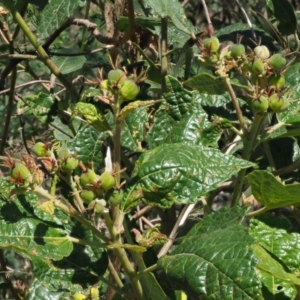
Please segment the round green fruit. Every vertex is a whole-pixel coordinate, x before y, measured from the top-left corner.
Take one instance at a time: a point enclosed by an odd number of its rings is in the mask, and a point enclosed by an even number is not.
[[[93,170],[89,169],[88,168],[87,172],[81,174],[80,178],[80,182],[82,186],[82,187],[86,187],[87,185],[91,185],[96,181],[98,177],[96,173]]]
[[[33,154],[37,156],[38,157],[50,157],[51,155],[51,151],[49,151],[47,145],[41,142],[37,142],[32,149]]]
[[[267,47],[262,45],[263,46],[259,46],[255,47],[254,52],[254,53],[256,57],[265,60],[263,59],[268,59],[270,57],[270,53]]]
[[[279,75],[273,74],[269,77],[268,81],[268,85],[270,86],[274,86],[277,91],[278,91],[282,90],[285,86],[285,77],[283,75]]]
[[[57,156],[61,161],[65,160],[70,156],[70,152],[68,148],[64,146],[62,147],[58,150]]]
[[[116,180],[115,178],[110,172],[106,171],[105,172],[101,174],[99,178],[101,182],[101,186],[104,190],[108,190],[114,188],[116,184]]]
[[[255,112],[260,113],[265,112],[267,111],[269,106],[269,102],[267,98],[264,96],[262,96],[258,99],[254,99],[252,102],[252,107]]]
[[[232,44],[231,51],[231,56],[235,59],[239,58],[243,56],[244,56],[245,52],[245,48],[244,45],[240,44],[234,44],[233,46]]]
[[[280,54],[275,54],[271,56],[268,62],[270,67],[271,68],[276,72],[280,72],[280,71],[286,64],[286,59]]]
[[[250,72],[255,75],[259,75],[264,73],[264,65],[263,61],[259,58],[255,59],[251,64],[250,62]]]
[[[95,213],[102,213],[104,210],[104,206],[96,200],[94,200],[88,205],[88,209],[93,210],[94,210]]]
[[[23,185],[31,183],[32,179],[32,175],[28,169],[25,165],[21,163],[17,163],[16,165],[11,171],[10,175],[18,184]]]
[[[77,167],[79,162],[78,159],[71,156],[68,157],[68,158],[61,163],[61,170],[65,173],[72,173]]]
[[[140,89],[139,87],[134,81],[130,80],[126,80],[122,86],[121,87],[120,92],[123,98],[124,98],[128,100],[134,100],[138,94]]]
[[[90,204],[95,198],[95,193],[91,190],[85,190],[81,192],[80,195],[81,199],[85,202],[83,203]]]
[[[108,83],[114,84],[114,83],[118,82],[118,84],[122,85],[127,78],[125,73],[121,70],[119,69],[115,69],[117,70],[113,70],[109,71],[108,76]]]
[[[288,99],[284,97],[280,97],[276,94],[274,94],[269,97],[269,106],[272,111],[277,113],[280,112],[284,111],[289,105],[289,101]]]
[[[204,49],[210,53],[216,53],[218,50],[220,46],[220,43],[218,38],[214,36],[213,37],[204,39],[203,43]]]

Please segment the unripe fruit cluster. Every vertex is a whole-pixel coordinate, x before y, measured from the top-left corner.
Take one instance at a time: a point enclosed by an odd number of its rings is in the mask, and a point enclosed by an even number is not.
[[[271,111],[277,113],[284,111],[289,105],[290,101],[289,100],[286,96],[278,94],[279,93],[274,93],[268,97],[263,95],[261,96],[257,99],[252,100],[252,107],[255,112],[260,113],[264,113],[268,111]]]
[[[113,93],[118,93],[121,98],[125,100],[134,100],[138,94],[140,90],[139,86],[133,80],[128,78],[125,73],[121,70],[117,69],[115,70],[111,70],[108,74],[108,79],[101,82],[100,87],[102,89],[110,91]]]

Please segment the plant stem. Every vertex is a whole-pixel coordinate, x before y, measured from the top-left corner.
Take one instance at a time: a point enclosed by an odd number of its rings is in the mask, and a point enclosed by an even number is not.
[[[138,299],[143,299],[143,292],[142,287],[140,283],[136,278],[135,280],[136,273],[130,261],[127,256],[126,251],[122,248],[117,248],[113,249],[113,251],[118,258],[127,275],[128,275],[131,280],[132,286],[135,292],[138,297]],[[112,241],[116,244],[122,244],[120,239],[120,235],[119,233],[114,226],[113,222],[110,217],[108,209],[103,212],[103,217],[105,221],[108,230],[111,236]]]
[[[263,207],[259,209],[258,210],[251,212],[246,215],[247,218],[254,217],[258,215],[262,214],[269,210],[269,208]]]
[[[246,129],[244,118],[241,110],[235,93],[230,82],[230,79],[227,77],[222,77],[226,87],[229,93],[233,104],[236,111],[237,116],[242,130],[244,134],[247,134],[247,127]]]
[[[256,114],[255,116],[249,133],[244,134],[243,139],[243,146],[242,159],[247,160],[249,160],[251,153],[253,149],[253,144],[258,135],[260,126],[264,119],[265,119],[266,115],[262,114]],[[241,169],[238,174],[235,187],[231,204],[231,208],[232,207],[238,204],[238,201],[240,197],[243,186],[246,173],[246,169]]]
[[[164,93],[166,86],[165,78],[167,74],[168,63],[167,52],[167,40],[168,36],[167,35],[168,23],[168,19],[169,18],[165,17],[161,19],[161,45],[160,49],[161,57],[161,93]]]
[[[16,21],[23,31],[41,58],[42,61],[61,82],[66,88],[70,93],[74,101],[78,100],[79,96],[76,90],[72,84],[72,83],[68,81],[53,62],[49,57],[46,52],[43,48],[38,42],[37,39],[26,23],[23,18],[17,10],[15,6],[12,2],[13,1],[7,0],[9,1],[5,1],[5,3],[7,7],[10,11],[13,16],[14,20]]]

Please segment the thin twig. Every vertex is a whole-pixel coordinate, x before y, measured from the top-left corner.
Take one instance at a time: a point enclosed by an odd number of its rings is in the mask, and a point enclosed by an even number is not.
[[[184,215],[185,215],[185,211],[188,209],[189,205],[185,205],[181,212],[180,213],[172,230],[168,238],[168,240],[163,246],[160,250],[157,256],[159,258],[166,254],[169,250],[173,244],[175,238],[177,234],[178,229],[181,223],[181,221]]]
[[[48,80],[35,80],[28,82],[15,86],[15,89],[17,89],[27,86],[37,83],[50,83],[50,81]],[[3,94],[5,94],[10,91],[10,88],[0,91],[0,95]],[[58,85],[62,87],[63,87],[63,85],[59,83],[55,83]]]

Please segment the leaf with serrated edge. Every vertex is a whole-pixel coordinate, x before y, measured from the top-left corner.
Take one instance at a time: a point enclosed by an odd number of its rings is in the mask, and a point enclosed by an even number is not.
[[[276,177],[270,173],[266,171],[255,170],[246,176],[251,187],[253,195],[255,199],[264,205],[267,209],[272,209],[285,206],[296,205],[300,203],[300,184],[294,184],[284,185],[276,179]]]
[[[250,225],[250,233],[260,245],[264,247],[268,251],[273,254],[284,263],[285,266],[292,272],[297,273],[300,268],[300,235],[296,228],[294,228],[288,219],[279,218],[279,217],[268,214],[259,215],[256,219],[252,219]]]
[[[164,256],[158,260],[158,270],[162,271],[167,281],[174,289],[183,291],[192,299],[202,299],[206,300],[215,299],[249,300],[262,299],[260,288],[260,282],[254,269],[257,264],[257,261],[250,247],[254,241],[246,229],[240,224],[245,210],[238,207],[231,209],[222,209],[212,215],[206,217],[194,226],[192,230],[185,236],[181,244],[169,255]]]
[[[137,162],[133,174],[133,180],[129,185],[121,205],[124,209],[130,202],[130,206],[142,196],[147,203],[153,205],[158,205],[162,207],[169,207],[175,203],[188,204],[197,202],[200,197],[215,189],[218,184],[227,180],[241,169],[253,166],[251,162],[245,161],[223,153],[216,149],[205,148],[201,146],[182,144],[184,143],[176,143],[172,144],[164,144],[152,150],[146,151],[143,153]],[[134,188],[130,187],[134,184]]]

